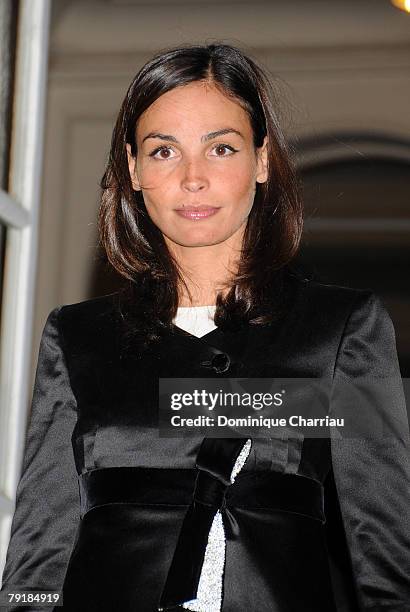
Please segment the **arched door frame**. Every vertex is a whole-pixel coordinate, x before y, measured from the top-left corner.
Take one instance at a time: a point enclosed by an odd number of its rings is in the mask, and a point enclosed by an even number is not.
[[[410,166],[410,139],[399,137],[381,132],[370,131],[334,132],[327,131],[315,136],[308,136],[291,140],[291,144],[295,152],[295,163],[300,174],[309,169],[339,162],[368,160],[372,159],[376,160],[396,161]],[[305,219],[306,229],[317,231],[377,231],[383,230],[401,233],[410,231],[410,213],[408,219],[388,217],[371,219],[371,218],[337,218]]]

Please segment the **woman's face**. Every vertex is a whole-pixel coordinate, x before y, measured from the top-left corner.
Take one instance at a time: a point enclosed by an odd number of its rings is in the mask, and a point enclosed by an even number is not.
[[[152,220],[168,241],[187,247],[209,246],[226,241],[235,235],[242,235],[252,206],[257,182],[265,182],[267,178],[266,138],[263,146],[255,151],[252,130],[248,115],[239,104],[231,100],[209,83],[195,82],[176,88],[160,96],[141,116],[138,122],[136,135],[138,152],[135,160],[130,153],[130,145],[127,146],[129,168],[134,190],[142,190],[146,208]]]

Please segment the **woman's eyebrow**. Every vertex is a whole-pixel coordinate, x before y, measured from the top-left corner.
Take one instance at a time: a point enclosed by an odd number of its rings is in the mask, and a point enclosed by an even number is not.
[[[239,131],[233,128],[225,128],[206,134],[201,137],[201,143],[212,139],[216,137],[230,133],[234,133],[238,135],[244,139],[243,134]],[[179,144],[179,142],[174,136],[157,132],[151,132],[143,138],[142,142],[150,138],[157,138],[163,140],[174,142]]]

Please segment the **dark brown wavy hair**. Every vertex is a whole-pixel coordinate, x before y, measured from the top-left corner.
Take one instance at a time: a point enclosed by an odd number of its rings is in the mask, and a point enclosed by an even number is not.
[[[167,247],[161,231],[152,221],[145,207],[142,191],[133,191],[128,165],[126,143],[130,144],[132,156],[137,156],[136,127],[141,114],[163,94],[175,88],[197,81],[208,81],[236,102],[247,112],[252,128],[255,148],[263,146],[264,136],[268,136],[268,180],[264,183],[257,183],[253,206],[248,217],[237,274],[226,286],[228,290],[225,296],[219,292],[216,301],[215,323],[218,327],[235,328],[244,324],[264,324],[274,321],[281,309],[274,306],[281,291],[281,273],[298,252],[302,232],[303,216],[299,182],[291,158],[290,145],[286,142],[278,118],[278,98],[272,80],[258,64],[238,48],[227,44],[214,43],[206,45],[186,45],[165,50],[156,55],[142,67],[131,82],[120,109],[113,132],[108,162],[101,183],[102,192],[98,223],[101,244],[111,265],[127,281],[122,296],[124,316],[133,332],[153,341],[161,336],[161,331],[172,329],[183,285],[189,291],[180,268]]]

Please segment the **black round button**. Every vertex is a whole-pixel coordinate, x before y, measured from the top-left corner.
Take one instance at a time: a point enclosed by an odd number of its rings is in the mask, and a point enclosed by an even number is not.
[[[213,356],[211,363],[211,367],[215,370],[214,371],[218,373],[222,373],[226,372],[229,368],[230,364],[230,360],[228,355],[224,353],[220,353]]]

